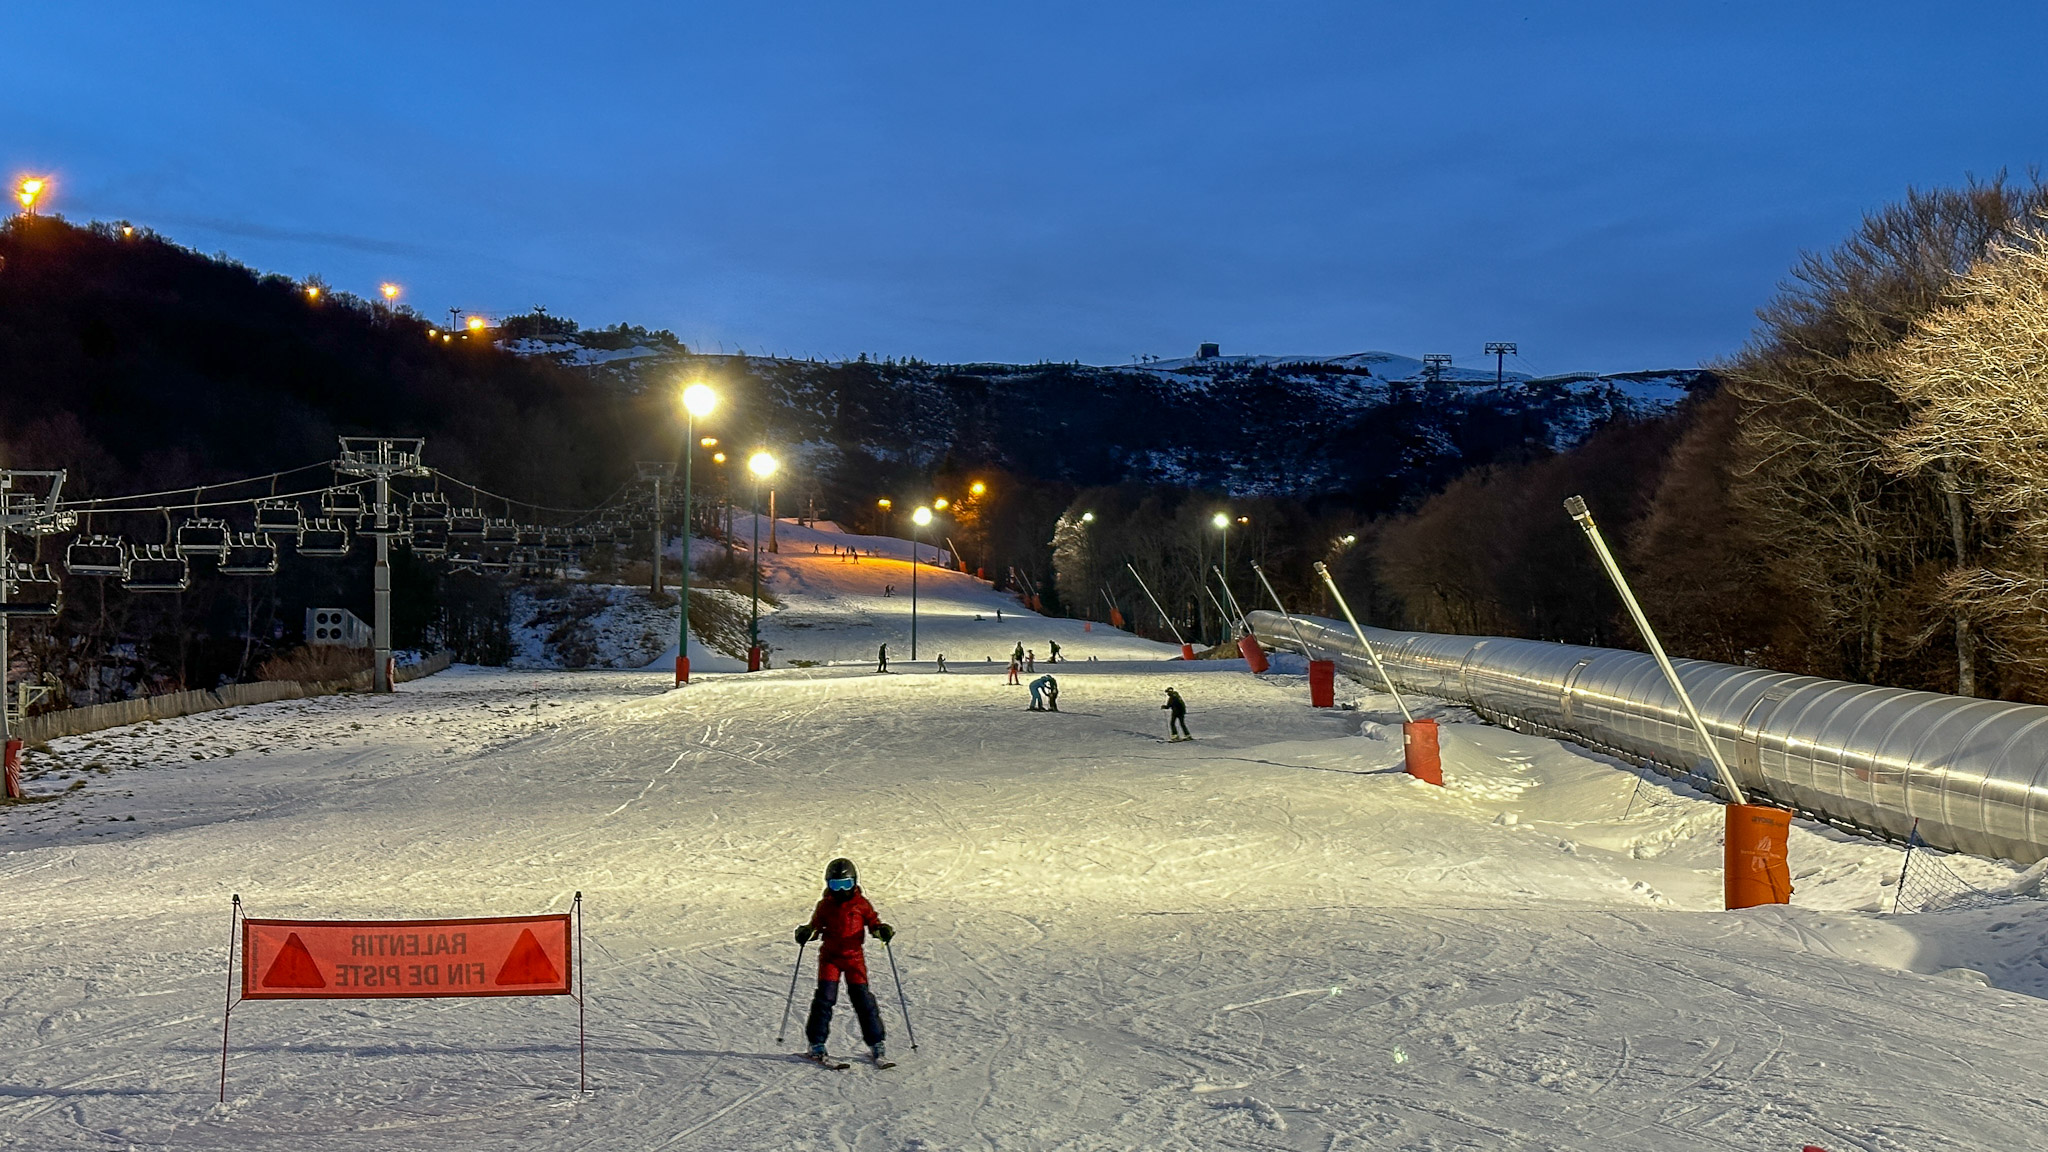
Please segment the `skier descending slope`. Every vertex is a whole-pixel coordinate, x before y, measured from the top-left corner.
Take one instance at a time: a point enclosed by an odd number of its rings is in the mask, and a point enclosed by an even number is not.
[[[827,1055],[827,1043],[842,973],[862,1035],[878,1068],[894,1067],[885,1057],[885,1030],[876,1002],[870,990],[862,940],[868,929],[886,945],[894,936],[893,928],[881,920],[858,886],[857,871],[850,859],[833,859],[826,869],[826,889],[809,922],[794,931],[798,944],[820,939],[818,982],[806,1024],[806,1038],[811,1042],[808,1059],[842,1068]]]
[[[1169,742],[1174,742],[1193,739],[1186,723],[1187,706],[1184,700],[1172,686],[1165,689],[1166,703],[1162,704],[1161,709],[1170,711],[1169,728]]]

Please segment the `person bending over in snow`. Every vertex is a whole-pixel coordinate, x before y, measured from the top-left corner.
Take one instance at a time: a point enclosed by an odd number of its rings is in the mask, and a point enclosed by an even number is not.
[[[1055,676],[1046,673],[1029,683],[1030,705],[1028,710],[1057,712],[1058,685]]]
[[[887,946],[895,930],[881,920],[858,886],[857,870],[851,861],[840,857],[827,864],[825,890],[808,923],[795,929],[795,938],[800,945],[815,939],[820,941],[817,987],[811,1004],[805,1030],[811,1059],[824,1059],[842,975],[863,1037],[877,1064],[885,1064],[885,1029],[874,997],[870,990],[862,941],[868,931]]]
[[[1170,711],[1169,734],[1169,741],[1187,740],[1192,738],[1186,723],[1186,703],[1173,687],[1167,687],[1165,691],[1166,701],[1160,708]]]

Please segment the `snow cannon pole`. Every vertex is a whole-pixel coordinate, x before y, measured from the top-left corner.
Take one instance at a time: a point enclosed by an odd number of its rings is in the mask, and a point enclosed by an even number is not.
[[[1338,589],[1331,574],[1323,562],[1317,561],[1314,566],[1316,571],[1323,579],[1354,631],[1375,669],[1379,674],[1388,692],[1393,695],[1406,723],[1413,723],[1414,719],[1397,689],[1341,593]]]
[[[1301,648],[1301,652],[1305,659],[1314,660],[1314,656],[1312,650],[1291,614],[1287,611],[1260,565],[1254,563],[1252,567],[1282,616],[1294,633]]]
[[[785,1009],[778,1030],[776,1041],[778,1045],[785,1042],[787,1024],[791,1009],[798,980],[800,976],[804,953],[808,941],[800,941],[798,955],[793,969],[789,992],[786,998]]]
[[[1582,495],[1565,500],[1565,509],[1582,528],[1707,753],[1732,801],[1726,812],[1724,860],[1724,907],[1730,910],[1760,905],[1789,903],[1792,890],[1787,855],[1791,813],[1779,808],[1749,804],[1604,540]]]
[[[1565,508],[1583,530],[1623,602],[1708,754],[1722,782],[1736,805],[1744,805],[1748,802],[1722,756],[1717,744],[1710,736],[1702,719],[1603,538],[1582,495],[1565,500]]]
[[[899,1008],[904,1021],[906,1032],[911,1042],[912,1051],[918,1051],[918,1046],[907,1008],[907,999],[904,993],[899,970],[895,961],[891,941],[884,941],[885,952],[889,958],[892,973],[899,995]]]
[[[1229,588],[1220,567],[1212,565],[1212,571],[1216,576],[1231,610],[1236,616],[1242,632],[1248,633],[1252,630],[1247,616],[1240,603],[1235,598],[1234,594]]]
[[[1185,640],[1149,588],[1138,574],[1132,564],[1127,562],[1126,566],[1157,611],[1182,648],[1183,659],[1192,659],[1191,647]]]

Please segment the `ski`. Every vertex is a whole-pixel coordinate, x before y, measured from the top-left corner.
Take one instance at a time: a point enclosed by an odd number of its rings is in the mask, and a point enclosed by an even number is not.
[[[850,1068],[850,1063],[836,1060],[828,1056],[821,1056],[808,1053],[799,1053],[797,1058],[834,1070],[845,1070]]]
[[[874,1066],[878,1070],[885,1070],[894,1068],[897,1066],[895,1062],[884,1057],[878,1056],[874,1056],[870,1058]]]

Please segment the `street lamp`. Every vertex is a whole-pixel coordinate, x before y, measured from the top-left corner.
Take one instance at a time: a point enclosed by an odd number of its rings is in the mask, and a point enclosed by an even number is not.
[[[751,554],[753,592],[750,605],[750,632],[749,671],[759,671],[762,663],[762,654],[758,626],[758,612],[760,577],[759,551],[760,543],[760,487],[762,482],[774,474],[780,462],[766,450],[755,452],[748,460],[748,468],[754,477],[752,510],[753,518],[753,542]]]
[[[969,490],[971,495],[980,496],[986,492],[986,484],[980,481],[975,481],[970,486]]]
[[[485,318],[479,315],[472,315],[466,318],[465,326],[470,334],[481,334],[486,328],[488,323]]]
[[[1229,531],[1232,521],[1228,513],[1219,511],[1212,516],[1211,524],[1221,533],[1222,547],[1221,557],[1222,561],[1221,570],[1226,593],[1228,595],[1227,577],[1228,567],[1228,543]],[[1226,627],[1230,626],[1227,620]]]
[[[913,525],[912,544],[912,591],[911,660],[916,662],[917,656],[918,590],[918,549],[919,531],[930,524],[933,518],[932,508],[919,506],[912,515]]]
[[[388,310],[394,305],[402,290],[399,284],[391,282],[382,282],[378,288]]]
[[[1080,518],[1083,523],[1093,523],[1096,517],[1092,511],[1084,512]]]
[[[881,509],[884,519],[884,536],[890,535],[893,529],[892,501],[888,498],[879,498],[876,505]]]
[[[50,184],[47,177],[23,177],[17,185],[16,195],[26,214],[31,216],[35,214],[37,203]]]
[[[683,514],[683,559],[680,584],[679,648],[675,671],[677,686],[688,684],[691,664],[688,657],[691,559],[691,546],[694,534],[692,508],[692,469],[694,454],[689,445],[689,440],[695,437],[695,420],[712,412],[716,405],[717,397],[714,391],[700,382],[685,387],[679,396],[686,418],[684,505]],[[707,445],[717,443],[714,439],[707,438]],[[661,561],[657,549],[656,564]]]

